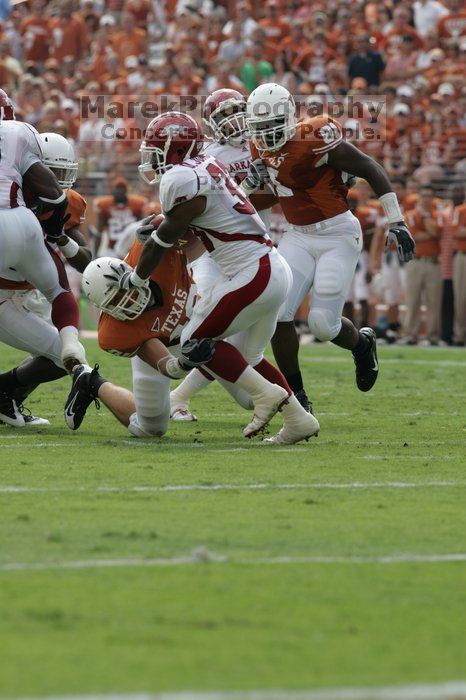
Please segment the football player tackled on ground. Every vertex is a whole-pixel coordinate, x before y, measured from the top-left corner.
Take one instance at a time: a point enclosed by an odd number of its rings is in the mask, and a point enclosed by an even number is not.
[[[298,306],[312,289],[312,300],[308,321],[311,332],[321,341],[330,341],[352,352],[356,367],[356,384],[361,391],[369,391],[376,381],[378,373],[375,332],[370,328],[357,329],[352,322],[342,316],[343,307],[351,284],[362,247],[362,234],[359,222],[348,209],[345,174],[350,173],[367,180],[382,204],[389,227],[387,245],[395,244],[401,261],[407,262],[413,257],[415,245],[401,213],[396,195],[383,168],[353,145],[344,141],[340,124],[327,115],[307,118],[298,123],[295,104],[292,95],[282,86],[272,83],[259,86],[248,98],[246,117],[254,160],[243,188],[249,195],[265,184],[271,187],[289,224],[278,246],[278,251],[287,261],[293,271],[293,285],[280,312],[277,328],[272,340],[272,346],[277,363],[295,393],[304,391],[298,360],[299,343],[293,321]]]

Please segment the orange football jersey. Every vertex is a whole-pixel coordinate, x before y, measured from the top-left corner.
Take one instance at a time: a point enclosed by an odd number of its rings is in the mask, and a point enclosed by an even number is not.
[[[348,189],[342,180],[341,173],[326,164],[326,154],[344,140],[340,123],[326,115],[304,119],[298,124],[295,136],[277,151],[270,151],[260,156],[267,167],[271,180],[271,185],[277,195],[284,214],[289,223],[302,226],[313,224],[346,212],[348,208],[346,196]],[[256,147],[251,143],[252,160],[259,157]]]
[[[161,294],[162,304],[144,312],[135,320],[122,321],[118,320],[106,313],[102,313],[99,320],[98,333],[99,346],[106,351],[113,354],[130,357],[136,354],[140,346],[152,338],[160,339],[166,346],[174,345],[179,342],[182,329],[186,322],[187,317],[190,280],[186,265],[187,261],[184,252],[179,248],[170,248],[166,253],[162,261],[151,276],[149,280],[157,284]],[[136,240],[124,260],[133,267],[136,267],[143,246]]]
[[[116,203],[112,195],[98,197],[94,202],[95,211],[103,215],[109,239],[108,246],[114,248],[125,227],[129,224],[141,218],[146,199],[138,195],[128,195],[126,203]]]

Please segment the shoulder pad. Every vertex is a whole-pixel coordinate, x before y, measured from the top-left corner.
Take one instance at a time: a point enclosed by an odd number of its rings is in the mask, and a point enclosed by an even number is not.
[[[159,195],[161,207],[163,212],[168,212],[175,206],[180,203],[192,199],[198,195],[200,191],[200,184],[199,177],[195,169],[190,167],[179,165],[181,166],[175,166],[164,173],[160,182]]]

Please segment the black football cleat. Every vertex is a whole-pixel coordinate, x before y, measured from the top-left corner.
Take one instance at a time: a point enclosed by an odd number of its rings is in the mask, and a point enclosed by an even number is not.
[[[295,396],[298,401],[308,414],[309,413],[313,415],[313,407],[304,389],[298,390],[300,391],[295,392]]]
[[[9,394],[5,392],[0,392],[0,421],[13,427],[20,428],[24,427],[25,423],[24,419],[13,397]]]
[[[367,350],[361,353],[353,354],[354,360],[356,367],[356,382],[360,391],[366,392],[370,390],[377,380],[379,369],[377,355],[376,335],[374,330],[368,327],[360,328],[360,333],[364,335],[369,341],[369,346]]]
[[[97,375],[99,366],[96,364],[93,370],[88,365],[77,365],[73,372],[72,386],[65,405],[64,412],[66,423],[71,430],[77,430],[82,423],[89,405],[94,401],[97,409],[101,407],[97,397],[92,390],[91,385],[92,378]]]

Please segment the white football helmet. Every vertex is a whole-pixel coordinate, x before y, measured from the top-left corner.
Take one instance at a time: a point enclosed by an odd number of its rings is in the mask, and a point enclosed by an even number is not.
[[[260,86],[254,90],[248,98],[246,110],[246,122],[251,140],[258,150],[260,155],[269,151],[275,151],[279,149],[295,135],[297,122],[295,103],[293,97],[287,89],[275,83],[267,83]]]
[[[48,132],[39,135],[43,156],[42,162],[52,170],[56,176],[61,187],[65,189],[71,188],[77,179],[78,163],[75,156],[73,147],[66,138],[59,134]]]
[[[148,279],[144,286],[127,290],[120,289],[117,285],[112,285],[108,282],[117,282],[124,273],[132,270],[131,266],[117,258],[107,257],[102,257],[91,261],[84,271],[81,285],[85,295],[93,305],[117,319],[121,321],[134,320],[140,316],[147,307],[151,296]]]

